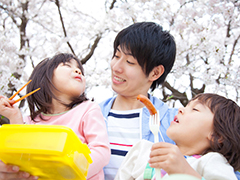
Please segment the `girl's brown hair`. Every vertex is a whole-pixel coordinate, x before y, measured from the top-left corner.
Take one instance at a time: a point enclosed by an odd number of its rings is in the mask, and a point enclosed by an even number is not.
[[[41,113],[50,113],[51,111],[52,98],[56,99],[70,109],[75,105],[87,100],[85,93],[78,97],[73,98],[71,103],[69,104],[65,104],[58,99],[56,97],[53,92],[54,91],[52,90],[57,88],[53,86],[52,80],[54,69],[56,69],[60,63],[64,63],[69,62],[73,59],[78,63],[78,67],[82,72],[83,76],[84,74],[84,70],[80,60],[78,58],[71,54],[65,53],[60,53],[51,58],[47,58],[40,62],[34,69],[30,77],[28,78],[32,80],[32,81],[27,87],[27,93],[33,91],[34,89],[41,88],[39,91],[28,97],[27,98],[28,105],[30,110],[30,116],[33,121],[37,115],[40,115],[40,118],[44,120],[41,115]]]
[[[201,103],[207,106],[211,110],[214,115],[213,120],[213,129],[212,138],[210,144],[210,148],[207,152],[211,151],[221,153],[227,160],[232,167],[236,170],[240,170],[240,107],[233,101],[222,96],[216,94],[206,93],[202,93],[204,94],[199,94],[194,97],[191,101],[196,99]]]

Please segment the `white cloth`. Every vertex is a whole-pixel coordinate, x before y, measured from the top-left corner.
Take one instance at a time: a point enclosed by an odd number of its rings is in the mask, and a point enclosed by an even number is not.
[[[229,164],[228,163],[225,157],[218,153],[214,152],[210,152],[200,158],[197,159],[192,157],[193,158],[187,158],[187,160],[193,169],[194,169],[203,177],[207,180],[237,180],[233,167]],[[130,149],[132,150],[129,151],[121,165],[115,178],[115,180],[143,180],[143,176],[147,163],[149,159],[150,150],[153,143],[145,140],[141,140]]]
[[[116,175],[114,180],[135,180],[133,179],[139,180],[143,180],[143,174],[149,159],[150,150],[151,148],[153,143],[149,141],[145,140],[141,140],[130,149],[124,159]]]

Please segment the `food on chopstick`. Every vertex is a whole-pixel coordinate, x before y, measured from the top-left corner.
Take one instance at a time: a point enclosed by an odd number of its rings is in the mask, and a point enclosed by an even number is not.
[[[151,101],[145,96],[141,94],[140,93],[137,97],[138,101],[139,99],[141,103],[142,102],[146,107],[149,111],[151,116],[152,115],[153,115],[157,113],[157,111]]]

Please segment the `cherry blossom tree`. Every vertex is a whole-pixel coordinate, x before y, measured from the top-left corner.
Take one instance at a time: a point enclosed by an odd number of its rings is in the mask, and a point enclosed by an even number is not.
[[[232,99],[239,103],[240,79],[240,1],[236,0],[173,0],[169,1],[149,0],[90,0],[86,2],[74,0],[0,0],[0,94],[10,96],[26,82],[33,68],[43,59],[59,52],[67,52],[72,53],[79,57],[84,65],[87,82],[87,87],[86,91],[89,97],[99,101],[114,94],[111,89],[110,69],[109,65],[112,55],[114,38],[119,31],[130,24],[143,21],[152,21],[160,24],[174,36],[177,44],[177,57],[172,71],[168,76],[164,85],[151,93],[165,101],[171,106],[177,107],[187,104],[188,100],[200,92],[212,92],[220,94]],[[24,100],[19,106],[25,111]]]
[[[177,99],[182,105],[186,105],[189,99],[201,92],[212,92],[221,94],[227,97],[231,98],[237,102],[239,101],[239,87],[240,83],[239,78],[239,68],[240,62],[239,58],[240,18],[239,14],[240,6],[240,1],[228,0],[191,0],[187,1],[183,0],[168,1],[146,0],[138,1],[118,1],[114,3],[115,8],[112,16],[119,25],[142,21],[154,21],[160,24],[174,35],[177,43],[177,59],[171,74],[168,76],[167,81],[163,84],[163,88],[157,90],[154,94],[162,94],[162,99],[169,99],[170,96],[174,103]]]

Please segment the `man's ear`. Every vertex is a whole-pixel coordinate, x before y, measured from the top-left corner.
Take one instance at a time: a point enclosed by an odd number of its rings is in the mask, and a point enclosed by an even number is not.
[[[165,70],[163,65],[159,65],[159,66],[154,67],[152,71],[151,71],[149,75],[149,79],[150,81],[154,81],[158,79],[164,72]]]

